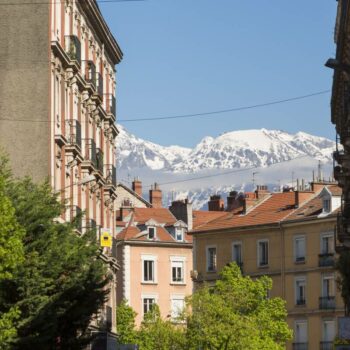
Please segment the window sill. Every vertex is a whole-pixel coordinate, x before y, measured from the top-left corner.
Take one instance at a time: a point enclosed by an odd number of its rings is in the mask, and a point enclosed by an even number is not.
[[[157,285],[158,283],[159,282],[149,281],[142,281],[141,284],[144,285]]]
[[[306,260],[303,260],[297,261],[295,259],[294,264],[299,265],[305,264],[306,262]]]
[[[184,282],[173,282],[173,280],[170,284],[170,285],[179,286],[186,286],[186,283]]]
[[[258,268],[261,269],[268,269],[269,267],[269,265],[259,265]]]
[[[214,274],[218,272],[216,270],[212,270],[208,271],[207,269],[206,273],[210,274]]]

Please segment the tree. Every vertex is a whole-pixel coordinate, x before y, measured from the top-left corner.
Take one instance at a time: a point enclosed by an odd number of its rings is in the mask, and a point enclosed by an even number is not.
[[[117,319],[118,335],[118,339],[119,343],[124,344],[137,344],[137,334],[135,326],[135,318],[137,314],[134,310],[130,307],[125,299],[123,299],[117,309],[117,313],[116,315]]]
[[[28,349],[67,349],[71,350],[83,348],[90,340],[88,327],[94,316],[103,305],[108,292],[107,287],[109,280],[105,264],[98,257],[100,251],[96,243],[96,232],[89,232],[82,237],[78,237],[74,231],[75,223],[58,223],[56,219],[61,215],[62,208],[48,183],[40,184],[34,184],[30,179],[14,180],[9,177],[6,186],[7,194],[15,207],[17,220],[25,230],[23,240],[25,260],[13,275],[13,279],[7,282],[4,294],[8,304],[14,305],[21,311],[21,317],[18,326],[18,337],[12,348],[24,350]]]
[[[219,350],[281,350],[285,348],[286,341],[291,339],[292,333],[285,320],[287,315],[284,301],[279,298],[267,298],[268,292],[272,286],[272,280],[266,276],[253,281],[250,277],[243,277],[239,268],[236,264],[231,264],[223,269],[221,273],[221,279],[217,281],[213,287],[204,286],[194,293],[188,300],[187,323],[187,349]]]
[[[14,271],[20,266],[23,261],[23,251],[22,238],[24,234],[24,230],[20,226],[17,221],[15,215],[15,211],[10,200],[5,193],[5,189],[6,179],[0,173],[0,258],[0,349],[9,349],[11,341],[14,339],[17,333],[15,325],[19,317],[19,309],[7,303],[2,290],[1,286],[8,281],[12,280]]]

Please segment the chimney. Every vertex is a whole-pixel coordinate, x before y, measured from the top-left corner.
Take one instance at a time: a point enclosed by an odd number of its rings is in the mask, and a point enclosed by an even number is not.
[[[224,200],[220,198],[222,197],[219,195],[212,195],[214,196],[210,196],[210,199],[208,203],[208,210],[211,211],[224,211]]]
[[[268,187],[265,185],[258,185],[256,191],[255,190],[256,198],[257,199],[261,199],[267,196],[268,195],[269,195]]]
[[[176,218],[176,219],[184,221],[187,225],[188,226],[188,230],[191,230],[193,227],[193,214],[192,203],[189,202],[188,199],[184,199],[186,200],[181,200],[173,201],[171,207],[170,205],[169,209],[171,212]]]
[[[132,189],[138,196],[142,197],[142,182],[137,178],[136,177],[132,183]]]
[[[155,183],[153,187],[152,185],[150,192],[149,190],[150,203],[151,203],[153,208],[162,208],[162,192],[159,187],[157,183]]]
[[[231,191],[228,196],[227,199],[227,206],[226,210],[229,211],[231,211],[237,208],[244,207],[244,201],[245,203],[244,194],[240,193],[239,193],[236,191]]]

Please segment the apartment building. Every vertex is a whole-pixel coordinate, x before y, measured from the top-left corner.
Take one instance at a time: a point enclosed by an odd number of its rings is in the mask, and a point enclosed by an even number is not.
[[[312,183],[310,190],[290,191],[275,193],[269,193],[264,189],[263,193],[259,193],[259,187],[255,193],[250,193],[246,196],[238,194],[229,196],[225,215],[211,221],[192,230],[194,251],[195,286],[205,281],[212,283],[218,278],[218,272],[228,263],[234,261],[241,267],[243,274],[255,277],[266,275],[272,278],[273,284],[270,297],[281,297],[286,300],[289,326],[294,330],[294,340],[287,345],[288,350],[333,349],[333,343],[337,330],[337,317],[344,315],[344,308],[340,293],[336,287],[334,226],[341,203],[341,189],[334,184]],[[217,198],[211,198],[211,202],[218,202]]]
[[[155,303],[159,306],[162,317],[175,321],[185,304],[185,297],[192,294],[193,288],[191,273],[193,265],[192,236],[187,235],[188,230],[222,216],[223,212],[205,212],[192,210],[192,204],[186,200],[173,202],[169,209],[162,206],[162,193],[157,183],[151,188],[149,202],[151,206],[144,206],[145,202],[139,203],[142,195],[141,184],[138,180],[133,182],[132,189],[125,192],[126,198],[120,208],[117,223],[117,255],[120,262],[120,269],[118,273],[118,282],[117,297],[118,303],[125,298],[137,313],[136,322],[138,327],[141,323],[144,316],[152,307]]]
[[[103,17],[95,0],[54,0],[42,1],[0,0],[1,11],[0,32],[0,73],[2,78],[0,93],[0,146],[8,153],[15,177],[28,175],[36,181],[49,180],[53,189],[67,206],[67,210],[62,214],[61,220],[70,220],[83,211],[85,215],[78,228],[79,233],[83,233],[87,228],[103,228],[115,236],[116,169],[115,164],[115,139],[118,133],[116,126],[116,91],[115,66],[122,60],[122,53]],[[116,278],[111,285],[111,297],[101,316],[105,322],[107,329],[115,332],[115,302]],[[104,248],[104,259],[114,273],[119,266],[110,248]]]

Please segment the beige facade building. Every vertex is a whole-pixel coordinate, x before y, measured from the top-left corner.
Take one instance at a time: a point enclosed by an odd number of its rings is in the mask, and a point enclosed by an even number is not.
[[[229,262],[236,261],[245,275],[256,277],[264,275],[270,276],[273,281],[273,286],[270,297],[281,297],[286,300],[288,313],[288,323],[294,331],[294,340],[287,345],[287,349],[301,350],[314,349],[328,350],[333,349],[332,344],[337,332],[337,317],[344,315],[344,306],[336,285],[334,228],[336,223],[336,215],[341,205],[341,192],[338,186],[313,183],[310,190],[275,193],[261,192],[261,188],[245,197],[236,193],[228,198],[229,211],[219,218],[193,229],[194,261],[194,269],[195,283],[215,281],[218,277],[218,272]]]
[[[122,58],[122,53],[107,25],[95,0],[56,0],[40,1],[28,0],[25,5],[21,0],[6,1],[0,0],[1,10],[0,33],[0,73],[2,78],[0,93],[0,145],[9,155],[14,174],[18,176],[30,175],[35,181],[49,180],[54,191],[60,194],[61,201],[67,204],[67,209],[62,215],[61,220],[70,220],[80,213],[85,211],[85,216],[77,229],[81,234],[88,228],[106,228],[115,236],[115,208],[116,190],[115,139],[118,133],[116,126],[115,67]],[[115,307],[116,279],[111,285],[111,297],[101,315],[108,330],[116,331],[115,318]],[[105,249],[103,257],[114,273],[118,267],[111,250]]]

